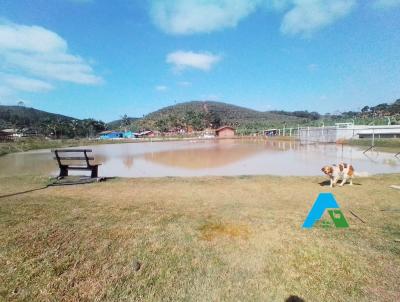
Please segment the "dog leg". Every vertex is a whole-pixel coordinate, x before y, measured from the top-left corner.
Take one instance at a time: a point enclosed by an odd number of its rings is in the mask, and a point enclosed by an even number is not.
[[[350,180],[350,185],[353,185],[353,177],[351,177]]]
[[[341,187],[346,183],[347,179],[348,178],[343,178],[342,182],[340,184]]]
[[[330,179],[330,187],[333,188],[333,181],[334,181],[331,177]]]

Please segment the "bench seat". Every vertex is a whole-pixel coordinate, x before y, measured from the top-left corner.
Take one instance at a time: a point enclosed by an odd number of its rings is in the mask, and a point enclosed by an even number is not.
[[[98,166],[101,164],[93,164],[89,162],[94,159],[94,157],[90,157],[86,154],[93,151],[90,149],[57,149],[52,151],[55,155],[54,159],[56,159],[58,163],[60,170],[59,178],[62,178],[68,176],[68,170],[86,170],[91,171],[91,178],[98,178]],[[80,156],[60,156],[59,152],[60,153],[83,153],[83,156],[79,155]],[[75,163],[69,164],[63,163],[66,161],[79,161],[83,163],[80,165]]]
[[[91,170],[91,168],[92,166],[101,165],[99,164],[94,164],[96,165],[91,165],[90,167],[84,166],[72,166],[68,165],[68,169],[71,170]]]

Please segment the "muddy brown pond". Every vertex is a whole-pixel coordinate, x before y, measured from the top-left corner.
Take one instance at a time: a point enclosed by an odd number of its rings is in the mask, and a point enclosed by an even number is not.
[[[365,148],[328,144],[303,144],[293,141],[279,141],[227,139],[225,140],[200,140],[169,142],[154,142],[98,145],[87,147],[93,150],[95,161],[102,164],[99,168],[99,175],[106,177],[116,176],[123,177],[197,176],[216,175],[222,176],[239,175],[286,175],[301,176],[322,175],[320,170],[323,165],[337,163],[343,161],[354,165],[356,171],[366,174],[395,173],[400,173],[400,159],[396,158],[393,153],[378,152],[374,151],[363,154]],[[58,167],[49,149],[11,154],[0,157],[0,176],[25,175],[57,175]],[[77,172],[81,174],[86,172]]]

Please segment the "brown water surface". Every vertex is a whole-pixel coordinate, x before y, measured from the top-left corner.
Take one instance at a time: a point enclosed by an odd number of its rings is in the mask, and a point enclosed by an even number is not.
[[[369,174],[388,173],[400,173],[400,159],[395,158],[393,153],[375,152],[369,152],[364,156],[363,148],[330,144],[309,144],[305,145],[294,141],[278,141],[228,139],[224,140],[201,140],[170,142],[163,142],[97,145],[88,147],[93,150],[93,154],[97,162],[102,164],[99,169],[99,176],[141,177],[218,175],[222,176],[237,175],[292,175],[296,176],[321,175],[320,169],[323,165],[337,163],[342,161],[353,164],[356,171]],[[11,154],[0,157],[0,175],[57,175],[58,167],[49,149]]]

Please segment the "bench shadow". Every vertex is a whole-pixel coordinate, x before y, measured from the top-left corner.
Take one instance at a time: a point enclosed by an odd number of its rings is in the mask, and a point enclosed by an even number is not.
[[[28,193],[41,190],[48,188],[50,186],[43,186],[45,187],[37,188],[33,189],[19,192],[3,195],[0,195],[0,199],[10,197],[19,195]]]
[[[75,185],[90,184],[90,183],[105,182],[103,181],[114,179],[114,177],[101,177],[93,178],[89,176],[79,176],[81,177],[75,176],[68,176],[66,177],[57,177],[50,186],[58,186]]]
[[[107,180],[111,180],[116,178],[114,177],[107,177],[93,178],[87,177],[89,178],[82,178],[78,181],[66,181],[64,182],[57,180],[52,183],[42,187],[23,191],[4,195],[0,195],[0,199],[10,197],[16,196],[29,193],[36,191],[42,190],[52,186],[57,186],[74,185],[91,184],[89,183],[103,182]]]
[[[305,302],[305,300],[295,295],[293,295],[289,296],[286,300],[285,298],[285,302]]]

